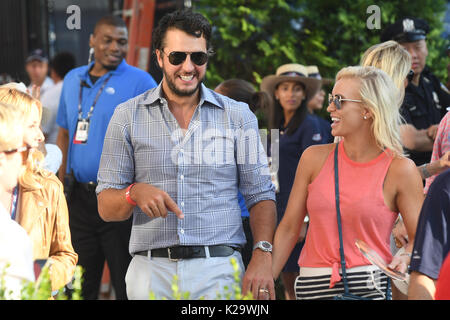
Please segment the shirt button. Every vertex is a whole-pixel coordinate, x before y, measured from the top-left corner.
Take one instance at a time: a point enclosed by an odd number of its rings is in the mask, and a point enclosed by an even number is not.
[[[181,202],[181,206],[184,207],[184,202]]]
[[[180,175],[180,179],[183,180],[184,179],[184,175]]]
[[[184,149],[180,149],[180,153],[183,153],[184,151]]]
[[[180,229],[180,233],[183,234],[184,234],[184,229]]]

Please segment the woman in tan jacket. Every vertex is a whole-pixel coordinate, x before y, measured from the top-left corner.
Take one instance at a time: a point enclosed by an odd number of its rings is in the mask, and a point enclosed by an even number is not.
[[[27,232],[32,240],[33,248],[33,259],[50,259],[50,276],[53,290],[61,289],[66,284],[70,282],[73,276],[78,258],[72,246],[69,225],[68,211],[62,185],[56,176],[40,167],[43,160],[43,155],[38,149],[39,143],[43,141],[43,134],[39,127],[42,113],[42,107],[39,101],[24,92],[18,84],[8,84],[0,87],[0,101],[10,104],[18,108],[23,112],[25,131],[24,140],[31,148],[26,156],[26,169],[20,178],[16,200],[13,204],[11,213],[14,218]]]

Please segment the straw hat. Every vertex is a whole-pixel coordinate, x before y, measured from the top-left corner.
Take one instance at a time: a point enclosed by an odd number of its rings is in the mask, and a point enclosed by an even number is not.
[[[302,83],[305,87],[306,98],[307,100],[313,96],[319,89],[321,85],[321,80],[314,78],[309,78],[307,70],[305,66],[298,64],[286,64],[277,68],[275,75],[271,75],[264,77],[261,83],[260,90],[267,92],[272,96],[275,90],[275,89],[280,82],[293,81]]]
[[[308,77],[315,78],[321,80],[323,85],[324,83],[325,85],[329,84],[331,84],[335,81],[333,79],[327,78],[322,78],[319,72],[319,71],[318,67],[314,65],[309,65],[311,66],[306,66],[307,74],[308,72]]]

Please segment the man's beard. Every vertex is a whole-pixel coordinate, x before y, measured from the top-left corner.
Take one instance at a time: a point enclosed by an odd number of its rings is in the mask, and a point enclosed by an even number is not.
[[[203,78],[199,79],[197,86],[193,89],[189,90],[181,90],[177,88],[175,84],[169,76],[165,71],[166,70],[162,69],[164,76],[165,81],[166,81],[169,88],[172,92],[174,94],[177,96],[182,97],[186,97],[194,95],[197,91],[201,85]]]
[[[103,69],[104,68],[110,71],[115,70],[116,70],[118,66],[119,66],[123,59],[122,59],[119,64],[115,65],[103,65]]]

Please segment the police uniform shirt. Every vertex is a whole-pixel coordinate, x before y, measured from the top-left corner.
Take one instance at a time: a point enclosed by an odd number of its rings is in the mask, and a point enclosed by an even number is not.
[[[438,124],[447,111],[445,110],[450,104],[450,95],[437,78],[436,78],[426,66],[420,77],[418,87],[411,83],[406,88],[404,101],[400,111],[406,122],[413,125],[417,129],[426,129],[433,125]],[[431,151],[427,152],[422,152],[406,150],[417,166],[429,162],[431,158]]]

